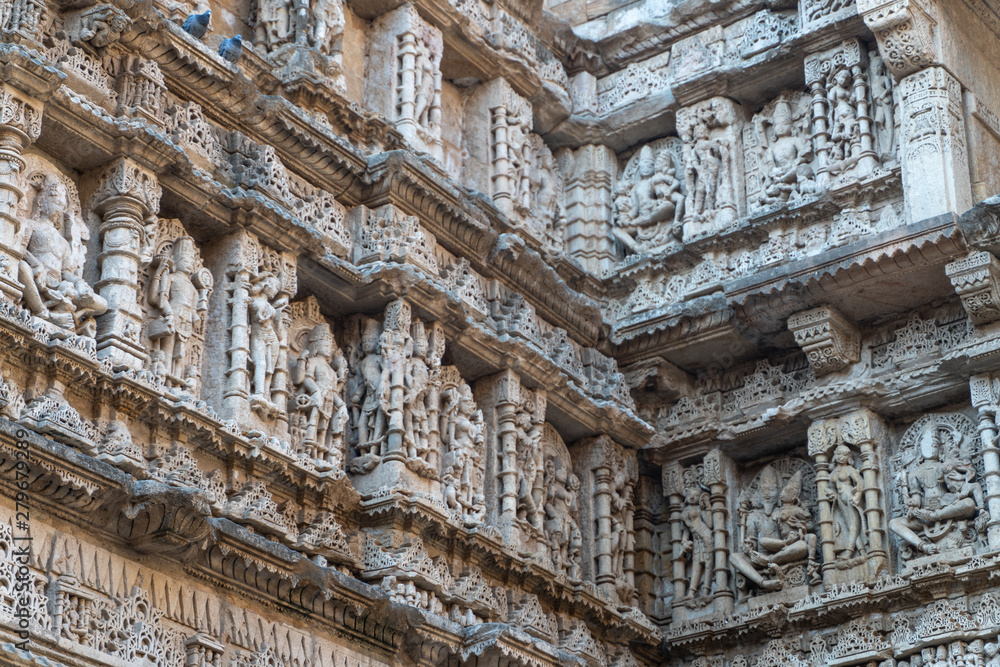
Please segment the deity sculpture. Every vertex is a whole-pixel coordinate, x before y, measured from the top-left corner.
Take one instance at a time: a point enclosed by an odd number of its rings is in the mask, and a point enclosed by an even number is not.
[[[705,123],[697,123],[693,131],[693,145],[690,152],[691,160],[687,165],[685,175],[687,183],[687,206],[689,213],[695,216],[702,216],[716,207],[716,201],[724,166],[730,159],[730,146],[728,141],[722,139],[715,141],[711,139],[709,129]]]
[[[709,495],[702,487],[692,484],[686,489],[684,506],[681,510],[682,534],[681,539],[681,552],[690,559],[689,572],[686,584],[687,592],[683,599],[687,601],[697,598],[707,598],[711,590],[712,578],[712,559],[714,541],[711,520]]]
[[[381,394],[383,387],[383,359],[380,353],[378,323],[372,319],[366,323],[362,336],[361,348],[363,355],[359,367],[361,379],[358,392],[355,396],[355,405],[360,406],[357,422],[358,430],[358,451],[361,456],[368,454],[379,455],[381,443],[384,438],[386,423],[386,414],[382,408]]]
[[[579,550],[573,547],[574,538],[581,532],[577,521],[578,507],[579,478],[568,470],[567,466],[554,458],[548,458],[545,463],[543,483],[546,491],[544,507],[544,528],[552,560],[557,570],[565,572],[571,580],[579,579],[581,566]]]
[[[755,117],[755,127],[762,150],[762,190],[756,197],[758,203],[764,206],[784,203],[815,191],[811,162],[812,156],[811,142],[799,132],[796,123],[797,119],[790,100],[780,97],[775,103],[769,119]]]
[[[83,278],[83,261],[86,250],[86,230],[76,208],[71,205],[66,186],[56,174],[38,175],[30,181],[36,194],[32,203],[29,219],[24,226],[29,230],[27,244],[23,257],[18,264],[18,277],[23,289],[22,296],[24,304],[31,313],[64,329],[92,338],[96,332],[96,317],[106,312],[108,305],[104,298],[96,294]]]
[[[279,355],[283,331],[282,318],[283,312],[289,301],[287,295],[281,293],[281,282],[277,277],[269,272],[264,272],[254,280],[250,290],[250,360],[253,368],[251,396],[271,402],[272,381]]]
[[[561,250],[561,231],[559,227],[566,214],[564,200],[563,183],[553,156],[550,150],[543,145],[536,158],[536,166],[534,170],[536,184],[534,188],[534,211],[540,221],[545,238],[549,245],[557,250]]]
[[[437,75],[437,65],[430,47],[424,40],[418,40],[415,73],[414,94],[414,117],[418,125],[425,128],[430,128],[431,123],[430,114],[438,88]]]
[[[846,69],[841,69],[833,76],[827,92],[827,99],[829,106],[830,144],[831,148],[830,159],[835,162],[850,159],[858,136],[859,130],[857,111],[855,104],[852,77],[851,72]]]
[[[423,323],[418,321],[412,324],[412,334],[408,345],[405,364],[404,380],[403,442],[407,452],[408,466],[418,468],[421,472],[428,473],[433,472],[432,462],[428,461],[428,415],[426,400],[430,382],[430,371],[427,360],[428,352],[428,341]]]
[[[348,417],[347,406],[342,395],[347,372],[347,363],[337,344],[330,326],[324,323],[316,326],[309,332],[306,345],[301,354],[292,374],[292,381],[297,390],[294,407],[306,418],[302,442],[306,452],[319,469],[339,470],[343,461],[343,436]]]
[[[526,412],[519,412],[515,421],[518,441],[517,450],[518,483],[517,498],[517,515],[520,520],[526,521],[536,529],[542,529],[542,466],[538,460],[541,453],[542,430],[533,421],[530,414]]]
[[[485,516],[485,497],[482,492],[482,479],[485,473],[483,457],[485,432],[482,412],[476,408],[471,389],[466,383],[460,386],[448,389],[443,397],[445,405],[441,412],[442,428],[442,443],[447,450],[443,458],[444,470],[442,477],[444,500],[449,508],[461,516],[465,525],[479,525]]]
[[[153,258],[148,293],[148,304],[157,311],[157,315],[147,324],[147,334],[153,344],[152,353],[160,368],[155,368],[153,373],[179,379],[185,374],[188,361],[188,344],[208,309],[208,298],[212,289],[212,281],[210,272],[197,270],[197,249],[191,237],[183,236],[175,240],[170,254],[160,254]]]
[[[812,518],[808,510],[799,505],[803,481],[802,469],[795,472],[787,479],[782,489],[777,469],[772,463],[761,472],[756,496],[751,503],[744,502],[740,509],[740,528],[743,551],[731,554],[730,561],[737,571],[762,591],[775,591],[783,589],[791,581],[797,584],[817,582],[818,572],[815,561],[817,539],[812,530]],[[806,564],[806,571],[790,574],[789,569]]]
[[[862,479],[854,465],[850,449],[844,445],[838,445],[833,452],[834,466],[830,476],[831,487],[829,501],[831,502],[837,553],[837,557],[843,560],[849,559],[863,551],[865,544],[866,528],[862,496]]]
[[[894,161],[896,150],[895,139],[896,135],[894,105],[894,90],[893,81],[883,58],[876,53],[870,58],[871,72],[870,85],[872,100],[872,111],[879,154],[883,164]]]
[[[654,149],[647,145],[640,150],[638,157],[638,167],[633,176],[629,165],[618,184],[615,202],[617,213],[616,224],[613,230],[614,237],[630,252],[650,251],[669,242],[671,235],[679,234],[681,220],[684,214],[685,198],[681,191],[681,183],[677,176],[677,169],[669,145],[663,147],[654,155]],[[665,228],[663,223],[668,221],[672,223]]]
[[[893,519],[889,523],[890,529],[916,551],[925,554],[936,554],[949,549],[963,546],[973,541],[975,534],[981,534],[985,529],[984,493],[976,478],[975,468],[962,457],[966,435],[949,423],[928,424],[922,428],[917,444],[919,454],[917,464],[899,476],[905,506],[904,515]]]

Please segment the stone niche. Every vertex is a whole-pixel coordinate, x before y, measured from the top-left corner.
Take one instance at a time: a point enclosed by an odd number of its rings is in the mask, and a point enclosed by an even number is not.
[[[440,66],[443,52],[443,39],[441,31],[421,19],[412,5],[406,5],[377,18],[369,28],[365,72],[364,102],[366,107],[384,114],[395,123],[396,127],[416,151],[428,153],[440,162],[443,158],[442,139],[442,78]]]

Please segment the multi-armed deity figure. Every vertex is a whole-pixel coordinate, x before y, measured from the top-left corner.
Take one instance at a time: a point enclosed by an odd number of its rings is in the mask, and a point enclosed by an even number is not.
[[[428,415],[426,400],[430,383],[430,369],[428,363],[429,346],[425,328],[423,322],[417,321],[412,324],[412,334],[409,342],[404,374],[404,384],[403,439],[409,466],[417,466],[422,473],[436,472],[428,459],[429,440]]]
[[[292,380],[297,389],[296,408],[305,418],[302,441],[307,454],[318,468],[339,470],[343,462],[343,437],[348,418],[347,406],[342,395],[347,372],[347,362],[337,345],[330,326],[324,323],[316,326],[308,333],[307,341],[292,375]]]
[[[542,465],[539,460],[541,453],[542,429],[534,423],[529,412],[521,411],[516,416],[518,485],[517,496],[517,515],[519,519],[526,521],[536,529],[542,529],[542,496],[543,488]]]
[[[444,398],[445,406],[441,413],[442,426],[442,443],[447,450],[443,458],[444,470],[442,477],[444,501],[449,508],[459,514],[467,525],[479,525],[485,516],[485,497],[482,492],[482,479],[485,473],[483,456],[484,446],[484,426],[482,412],[477,409],[470,387],[466,384],[448,389]]]
[[[153,357],[162,362],[164,373],[180,386],[188,363],[188,344],[207,310],[209,296],[212,290],[212,280],[210,272],[197,270],[198,255],[194,240],[190,237],[183,236],[174,240],[171,254],[158,254],[152,261],[150,283],[148,289],[148,302],[158,313],[147,325],[147,334],[153,344]]]
[[[65,329],[91,337],[97,332],[95,318],[107,311],[107,301],[95,293],[83,278],[83,254],[85,250],[86,231],[69,199],[67,188],[57,175],[45,174],[31,181],[36,193],[31,208],[30,217],[25,226],[29,231],[27,246],[18,267],[18,278],[23,288],[22,298],[25,306],[35,315]]]
[[[282,292],[281,280],[270,272],[264,272],[254,280],[249,292],[250,296],[249,312],[250,318],[250,358],[253,368],[251,397],[271,403],[272,398],[272,384],[284,334],[283,313],[289,302],[288,296]]]
[[[759,589],[766,591],[780,590],[786,586],[788,567],[803,564],[808,566],[801,583],[809,576],[814,583],[818,574],[815,561],[817,539],[812,530],[812,518],[808,510],[798,504],[802,491],[803,475],[801,470],[793,473],[782,490],[778,473],[773,465],[769,465],[760,474],[757,496],[752,502],[751,508],[741,507],[742,552],[731,553],[730,560],[735,569]]]
[[[756,122],[758,136],[763,145],[764,188],[757,198],[762,206],[784,203],[815,191],[811,162],[812,156],[812,148],[810,140],[796,132],[795,118],[791,102],[787,99],[780,98],[775,102],[770,121],[771,137],[761,121]]]
[[[973,466],[961,458],[963,434],[945,424],[931,424],[921,431],[919,442],[919,462],[901,477],[905,509],[904,515],[890,520],[889,528],[915,550],[924,554],[936,554],[948,549],[964,546],[971,542],[970,533],[982,533],[985,529],[984,495]],[[946,458],[942,461],[942,449]]]
[[[618,184],[615,202],[617,210],[616,226],[613,230],[614,237],[630,252],[650,251],[670,241],[672,235],[679,235],[685,202],[673,156],[667,147],[661,148],[656,156],[648,144],[641,149],[638,158],[638,170],[630,179],[626,173]],[[668,221],[672,223],[665,229],[663,223]]]

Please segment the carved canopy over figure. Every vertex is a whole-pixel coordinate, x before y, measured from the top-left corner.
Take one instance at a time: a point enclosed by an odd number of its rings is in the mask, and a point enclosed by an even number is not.
[[[67,186],[57,173],[38,172],[29,176],[28,181],[34,193],[25,227],[27,231],[27,244],[18,267],[18,278],[23,288],[22,296],[25,307],[35,315],[67,330],[91,337],[96,333],[96,317],[106,312],[108,305],[105,299],[95,293],[83,278],[83,266],[89,234],[80,216],[78,202],[71,201]]]
[[[975,435],[975,425],[961,415],[931,415],[921,419],[907,431],[900,446],[901,463],[897,479],[904,506],[903,515],[890,520],[889,528],[905,542],[904,557],[912,557],[913,553],[940,554],[950,550],[975,545],[985,530],[987,516],[984,510],[984,493],[976,477],[976,471],[969,459],[970,439]]]
[[[816,562],[816,539],[811,512],[800,504],[806,470],[812,471],[806,464],[792,459],[769,464],[758,476],[756,492],[752,498],[744,498],[740,507],[740,538],[741,550],[731,554],[730,561],[734,568],[757,588],[763,591],[776,591],[795,585],[818,583],[818,566]],[[787,464],[779,468],[778,463]]]
[[[685,203],[681,180],[678,176],[682,148],[679,139],[672,138],[644,146],[628,163],[616,187],[616,216],[613,234],[629,253],[651,252],[670,243],[680,236]]]

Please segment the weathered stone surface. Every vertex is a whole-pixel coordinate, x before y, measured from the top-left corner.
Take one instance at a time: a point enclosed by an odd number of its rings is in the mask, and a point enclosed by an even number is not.
[[[1000,120],[1000,22],[984,0],[639,0],[183,1],[10,0],[0,8],[0,663],[188,667],[419,665],[428,666],[994,667],[1000,663],[1000,329]],[[188,14],[212,10],[211,27],[198,40],[179,27]],[[240,34],[245,52],[236,64],[217,56],[221,41]]]

